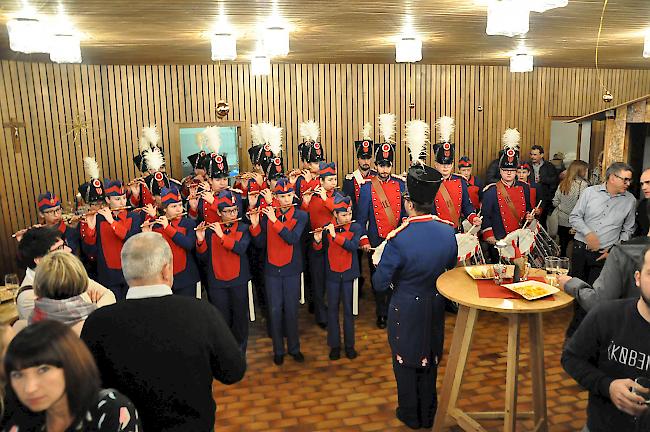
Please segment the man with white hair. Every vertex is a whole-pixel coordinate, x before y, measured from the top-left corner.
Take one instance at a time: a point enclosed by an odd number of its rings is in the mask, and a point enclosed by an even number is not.
[[[144,430],[161,431],[210,431],[214,430],[216,406],[212,396],[212,378],[226,384],[232,384],[242,379],[247,365],[238,345],[219,311],[208,303],[192,298],[172,295],[173,273],[172,251],[160,233],[150,232],[135,235],[125,242],[121,254],[124,277],[129,286],[125,301],[98,310],[89,316],[84,326],[81,336],[95,357],[104,385],[109,388],[119,388],[138,406]]]

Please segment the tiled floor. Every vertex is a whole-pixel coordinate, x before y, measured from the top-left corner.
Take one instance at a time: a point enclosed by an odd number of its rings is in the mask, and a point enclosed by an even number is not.
[[[288,355],[280,368],[272,363],[271,339],[267,338],[261,321],[252,324],[248,352],[248,370],[242,382],[229,386],[215,383],[214,394],[218,405],[215,431],[409,431],[395,417],[396,389],[385,331],[375,328],[373,297],[366,288],[366,295],[360,304],[360,314],[356,321],[356,346],[360,357],[351,361],[344,357],[336,362],[329,361],[325,331],[316,326],[306,306],[301,307],[300,326],[302,351],[306,358],[305,364],[297,364]],[[471,411],[502,411],[504,404],[507,328],[507,321],[501,316],[485,312],[480,315],[468,366],[460,393],[460,406]],[[550,432],[581,430],[585,418],[586,395],[565,373],[560,364],[564,330],[572,312],[568,308],[562,311],[550,313],[544,318],[546,376]],[[530,375],[528,371],[528,330],[525,324],[522,330],[522,350],[519,380],[519,410],[529,410],[531,399]],[[448,314],[446,318],[445,356],[448,354],[455,318]],[[484,427],[492,431],[503,430],[497,422],[483,422]],[[521,420],[516,430],[531,430],[532,421]],[[445,359],[438,372],[438,390],[444,373]]]

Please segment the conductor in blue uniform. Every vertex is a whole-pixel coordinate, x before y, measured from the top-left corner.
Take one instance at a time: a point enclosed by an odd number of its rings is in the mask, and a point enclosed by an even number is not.
[[[432,427],[437,405],[436,381],[438,365],[442,355],[444,332],[444,298],[437,292],[436,283],[439,276],[447,270],[455,267],[457,259],[457,245],[453,226],[431,214],[434,199],[442,180],[441,174],[433,168],[422,165],[410,167],[407,178],[407,192],[404,198],[405,208],[409,216],[401,226],[389,234],[386,245],[373,278],[373,282],[377,290],[393,289],[388,314],[388,335],[398,392],[397,418],[413,429]]]

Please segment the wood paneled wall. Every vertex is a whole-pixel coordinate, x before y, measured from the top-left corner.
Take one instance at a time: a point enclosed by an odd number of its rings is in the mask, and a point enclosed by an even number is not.
[[[220,98],[230,102],[232,110],[224,120],[242,122],[242,152],[245,169],[248,162],[244,149],[250,145],[248,125],[253,122],[270,121],[285,128],[287,167],[297,167],[298,123],[311,118],[319,121],[327,159],[337,161],[341,176],[355,167],[352,141],[358,139],[363,122],[372,121],[378,139],[378,114],[392,111],[398,118],[396,171],[404,171],[408,162],[408,153],[402,144],[404,123],[411,119],[421,119],[432,125],[440,115],[453,115],[456,119],[457,155],[468,154],[481,174],[498,152],[502,132],[509,127],[517,127],[522,134],[522,145],[524,153],[534,144],[549,145],[550,119],[554,116],[577,116],[605,108],[594,69],[561,68],[536,68],[532,73],[512,74],[507,67],[450,65],[342,64],[273,64],[270,77],[253,77],[247,64],[158,66],[144,65],[129,66],[63,65],[1,61],[0,66],[0,124],[15,120],[20,124],[18,145],[14,147],[11,127],[3,128],[0,156],[0,224],[0,272],[14,267],[15,242],[10,235],[15,231],[36,222],[35,198],[40,191],[53,190],[66,202],[73,199],[78,184],[84,181],[82,156],[96,156],[104,177],[130,179],[137,175],[132,159],[137,147],[139,132],[143,126],[154,123],[160,127],[165,154],[171,157],[172,174],[178,173],[179,159],[178,137],[173,134],[175,123],[217,122],[215,107]],[[604,70],[604,79],[618,103],[650,93],[650,70]],[[75,143],[69,125],[79,120],[89,123],[90,129]]]

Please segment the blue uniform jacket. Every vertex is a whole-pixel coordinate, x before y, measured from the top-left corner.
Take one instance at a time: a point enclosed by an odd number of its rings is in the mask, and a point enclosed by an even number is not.
[[[358,202],[355,185],[356,184],[356,180],[353,173],[347,175],[344,179],[342,189],[343,193],[351,198],[353,215],[353,219],[356,220],[357,216],[357,206]],[[374,176],[377,174],[376,171],[371,169],[370,172],[370,176]],[[362,187],[359,185],[359,189]]]
[[[432,214],[408,218],[406,223],[392,234],[388,240],[373,278],[373,283],[376,290],[381,291],[388,290],[392,284],[393,292],[388,313],[388,338],[394,358],[402,365],[412,367],[437,366],[442,354],[444,335],[444,299],[437,291],[436,283],[439,276],[447,270],[455,267],[457,262],[457,245],[453,226],[437,221]]]
[[[325,255],[326,269],[326,280],[335,282],[342,281],[352,281],[360,276],[359,264],[357,251],[359,247],[360,239],[363,231],[360,225],[356,223],[351,223],[348,231],[344,227],[336,228],[337,236],[333,241],[328,233],[324,232],[322,243],[313,245],[317,252]],[[351,233],[351,239],[347,238]]]
[[[306,212],[297,209],[293,209],[288,212],[296,222],[293,228],[282,227],[278,224],[269,224],[268,218],[264,215],[260,220],[260,224],[256,227],[250,229],[255,246],[261,249],[265,248],[265,275],[280,277],[292,276],[303,272],[302,241],[302,235],[308,220],[308,216]],[[269,249],[274,248],[273,254],[277,252],[286,256],[287,264],[280,266],[276,266],[269,261]],[[270,244],[274,241],[268,237],[268,229],[274,230],[282,228],[276,231],[280,238],[277,244]]]
[[[371,246],[374,247],[378,246],[385,238],[380,235],[378,227],[377,214],[381,217],[385,217],[381,208],[374,208],[372,200],[372,184],[369,180],[361,188],[359,202],[357,208],[357,215],[356,222],[360,225],[363,230],[362,236],[367,236]],[[402,199],[399,214],[394,214],[397,221],[398,227],[403,217],[407,216]],[[406,188],[403,180],[392,176],[391,180],[398,183],[400,194],[404,193]],[[393,203],[387,193],[388,202]],[[387,223],[387,221],[378,221],[381,223]],[[388,229],[387,232],[389,232],[393,229]]]
[[[229,236],[229,230],[222,224],[222,229],[225,235],[223,241],[211,229],[206,231],[205,242],[197,246],[197,251],[200,261],[207,267],[208,285],[215,288],[226,288],[236,286],[246,285],[251,278],[247,253],[246,252],[251,240],[251,236],[249,230],[249,225],[241,222],[237,222],[236,233],[241,235],[237,240],[233,236]],[[218,270],[224,273],[221,275],[217,274]]]
[[[173,220],[165,230],[161,225],[155,225],[153,231],[161,233],[168,242],[172,248],[174,268],[174,280],[172,288],[183,287],[194,285],[200,280],[200,276],[195,257],[196,236],[195,229],[196,225],[194,221],[186,217],[182,217],[176,225]],[[186,234],[184,234],[173,225],[183,228]]]

